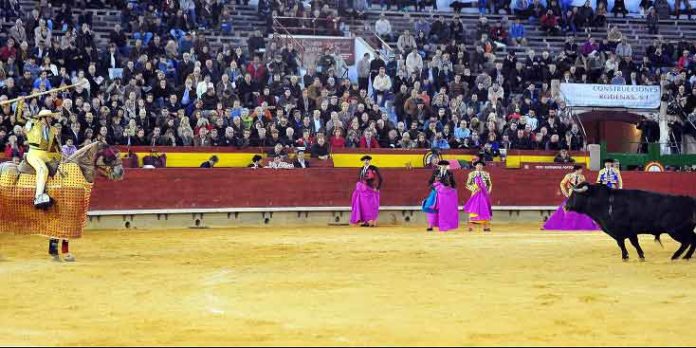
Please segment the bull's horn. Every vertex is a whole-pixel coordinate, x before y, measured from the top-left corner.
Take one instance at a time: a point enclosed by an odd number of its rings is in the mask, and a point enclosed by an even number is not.
[[[584,187],[579,189],[577,188],[573,188],[573,191],[576,192],[580,193],[585,192],[590,188],[588,186],[584,186]]]

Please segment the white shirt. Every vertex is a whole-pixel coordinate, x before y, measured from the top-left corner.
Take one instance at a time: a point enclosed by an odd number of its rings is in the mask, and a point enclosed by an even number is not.
[[[206,93],[209,87],[214,87],[213,83],[212,82],[206,83],[205,81],[201,81],[197,84],[196,93],[199,99]]]
[[[368,168],[370,167],[368,166],[363,166],[363,168],[361,172],[361,178],[366,176]]]
[[[535,131],[537,129],[538,125],[538,119],[535,117],[533,117],[527,116],[526,121],[527,119],[527,124],[531,126],[532,130],[533,131]]]
[[[419,72],[423,67],[423,62],[422,58],[417,52],[413,51],[413,52],[409,53],[406,59],[406,63],[407,69],[409,73]]]
[[[376,21],[375,26],[375,30],[378,35],[386,35],[390,34],[392,30],[390,22],[385,18],[386,19],[380,19]]]
[[[387,91],[391,89],[392,83],[390,77],[387,75],[382,76],[378,74],[375,78],[373,82],[373,88],[381,92]]]
[[[292,169],[295,167],[291,164],[283,161],[277,162],[273,161],[271,162],[270,162],[266,168],[275,169]]]
[[[316,132],[319,132],[317,131],[321,130],[321,119],[319,119],[313,118],[314,127]]]

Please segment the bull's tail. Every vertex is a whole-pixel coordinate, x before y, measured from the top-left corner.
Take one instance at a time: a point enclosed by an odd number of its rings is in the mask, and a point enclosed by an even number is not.
[[[692,209],[693,209],[691,222],[694,227],[695,225],[694,232],[696,232],[696,198],[692,198],[693,203],[692,204]]]

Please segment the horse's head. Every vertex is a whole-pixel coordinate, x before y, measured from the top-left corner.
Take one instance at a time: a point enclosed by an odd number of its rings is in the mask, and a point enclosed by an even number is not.
[[[111,180],[120,180],[123,178],[124,172],[123,164],[117,148],[115,147],[104,144],[100,144],[97,154],[96,153],[95,166],[100,174]]]

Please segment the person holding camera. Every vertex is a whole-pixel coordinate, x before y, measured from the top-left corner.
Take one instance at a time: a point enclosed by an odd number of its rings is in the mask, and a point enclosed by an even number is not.
[[[659,141],[660,132],[659,126],[657,122],[645,116],[641,116],[640,120],[636,125],[636,129],[641,131],[641,140],[639,149],[639,153],[647,153],[648,149],[648,143],[654,143]]]
[[[667,115],[667,123],[670,133],[670,139],[669,144],[670,148],[670,152],[675,154],[680,152],[681,148],[682,140],[684,132],[684,125],[682,121],[679,116],[675,115]]]

